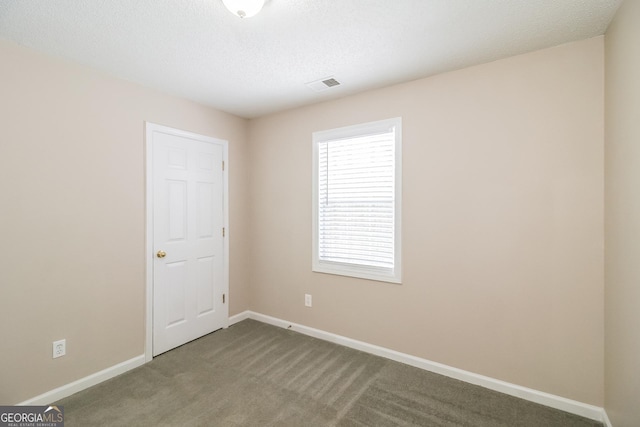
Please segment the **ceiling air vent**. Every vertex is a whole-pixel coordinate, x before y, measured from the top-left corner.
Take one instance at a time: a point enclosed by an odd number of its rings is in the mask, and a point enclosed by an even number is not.
[[[335,87],[339,86],[341,83],[332,76],[331,76],[312,82],[306,83],[306,86],[315,91],[319,92]]]

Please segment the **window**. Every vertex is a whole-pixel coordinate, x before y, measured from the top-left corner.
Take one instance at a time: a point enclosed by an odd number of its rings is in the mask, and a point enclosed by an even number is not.
[[[401,118],[386,120],[313,133],[313,271],[397,283],[401,283],[401,253]]]

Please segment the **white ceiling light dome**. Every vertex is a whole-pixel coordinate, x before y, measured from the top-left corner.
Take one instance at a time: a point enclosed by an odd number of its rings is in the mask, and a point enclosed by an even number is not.
[[[222,0],[227,9],[233,13],[241,18],[250,17],[255,15],[260,12],[264,5],[265,0]]]

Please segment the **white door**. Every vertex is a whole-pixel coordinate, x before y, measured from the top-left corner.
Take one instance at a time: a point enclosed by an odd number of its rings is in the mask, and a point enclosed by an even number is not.
[[[225,268],[225,179],[224,164],[226,149],[226,142],[148,123],[147,133],[152,155],[150,176],[152,180],[152,229],[153,319],[153,356],[159,354],[228,325],[228,306],[225,301],[228,290]]]

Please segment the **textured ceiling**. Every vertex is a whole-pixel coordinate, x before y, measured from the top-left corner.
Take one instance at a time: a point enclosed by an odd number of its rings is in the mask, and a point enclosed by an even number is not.
[[[249,118],[391,84],[415,79],[492,60],[603,34],[622,0],[267,0],[263,11],[255,17],[242,20],[227,11],[220,0],[1,0],[0,5],[0,37],[85,64],[119,77]],[[305,83],[333,75],[342,85],[323,92],[312,92]]]

